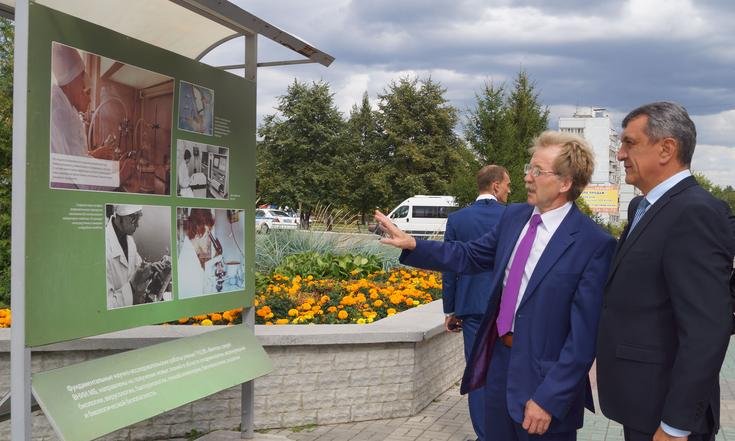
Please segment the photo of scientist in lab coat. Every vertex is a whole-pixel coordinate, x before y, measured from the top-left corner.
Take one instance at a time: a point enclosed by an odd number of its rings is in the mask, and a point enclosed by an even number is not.
[[[51,42],[50,131],[50,188],[154,194],[165,194],[169,178],[165,157],[170,156],[174,82],[173,78],[56,42]]]
[[[169,211],[168,207],[161,207],[121,204],[108,204],[107,209],[111,214],[108,218],[105,231],[106,253],[107,310],[112,309],[159,301],[171,300],[171,260],[169,254],[170,225],[168,221]],[[148,229],[142,229],[144,214],[148,214]]]
[[[178,194],[181,197],[215,199],[229,199],[229,149],[226,147],[180,139],[177,142],[177,172]]]
[[[244,267],[243,241],[244,235],[242,210],[234,210],[199,208],[178,208],[177,213],[179,236],[177,265],[178,269],[177,291],[179,300],[205,295],[244,289],[243,271]]]

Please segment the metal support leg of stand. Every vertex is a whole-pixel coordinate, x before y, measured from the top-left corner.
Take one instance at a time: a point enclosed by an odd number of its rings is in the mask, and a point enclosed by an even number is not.
[[[254,380],[252,380],[242,384],[241,393],[241,439],[254,439]],[[254,330],[254,307],[243,309],[243,325],[247,327],[251,330]]]

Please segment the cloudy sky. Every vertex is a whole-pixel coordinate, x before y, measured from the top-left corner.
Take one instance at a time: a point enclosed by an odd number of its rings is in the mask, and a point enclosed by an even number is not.
[[[672,100],[682,103],[689,111],[698,127],[698,143],[692,169],[703,172],[718,185],[735,185],[735,39],[735,3],[731,0],[610,0],[603,2],[584,0],[468,0],[443,1],[417,0],[312,0],[308,2],[292,0],[257,1],[235,0],[237,5],[337,58],[331,66],[309,65],[261,68],[258,73],[258,120],[273,112],[276,100],[293,81],[327,81],[335,95],[335,102],[346,115],[366,90],[373,101],[389,82],[404,76],[432,77],[447,89],[446,97],[462,111],[473,106],[475,93],[487,82],[510,82],[522,67],[536,83],[542,102],[550,107],[552,129],[560,116],[571,116],[577,106],[605,107],[610,111],[615,129],[628,111],[643,103],[660,100]],[[242,43],[234,42],[212,53],[205,61],[215,65],[242,62]],[[300,56],[262,38],[259,42],[259,61],[295,59]]]

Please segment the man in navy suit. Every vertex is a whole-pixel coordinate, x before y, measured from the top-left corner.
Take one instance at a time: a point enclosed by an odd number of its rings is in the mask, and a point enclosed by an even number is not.
[[[398,229],[382,213],[376,212],[376,218],[388,235],[380,241],[403,249],[401,262],[424,268],[461,273],[476,273],[494,269],[490,285],[491,297],[462,382],[462,392],[486,385],[486,435],[488,440],[505,441],[536,439],[549,440],[576,440],[576,430],[582,426],[584,407],[593,408],[588,372],[595,355],[595,341],[602,300],[602,292],[615,244],[614,240],[588,217],[582,214],[573,202],[590,181],[594,167],[593,154],[585,140],[573,134],[546,131],[535,140],[530,163],[526,165],[524,179],[528,193],[528,204],[514,204],[507,207],[496,229],[472,242],[444,242],[415,240]]]
[[[474,203],[449,215],[444,236],[445,241],[471,241],[489,232],[495,227],[504,211],[510,189],[510,178],[506,168],[496,165],[486,165],[477,172],[478,197]],[[476,334],[486,310],[490,294],[489,285],[491,281],[492,273],[486,272],[474,275],[465,275],[452,272],[444,272],[442,301],[445,315],[445,327],[448,332],[463,332],[465,359],[469,361]],[[485,424],[484,388],[480,388],[469,393],[468,400],[471,421],[479,441],[487,440],[484,434]]]
[[[597,375],[600,405],[605,415],[623,425],[625,440],[713,440],[719,425],[719,372],[725,356],[733,325],[731,301],[728,282],[732,270],[734,243],[729,207],[700,187],[689,170],[696,142],[696,129],[685,109],[676,103],[658,101],[635,109],[625,117],[618,156],[626,170],[626,182],[636,186],[644,195],[631,201],[627,226],[621,237],[606,284],[598,340]]]

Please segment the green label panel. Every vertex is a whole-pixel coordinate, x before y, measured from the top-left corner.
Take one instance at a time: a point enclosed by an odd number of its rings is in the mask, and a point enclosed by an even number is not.
[[[60,437],[67,440],[90,440],[193,401],[268,373],[272,368],[270,360],[251,332],[244,326],[232,326],[192,337],[163,343],[33,375],[32,380],[34,393],[45,414]]]

